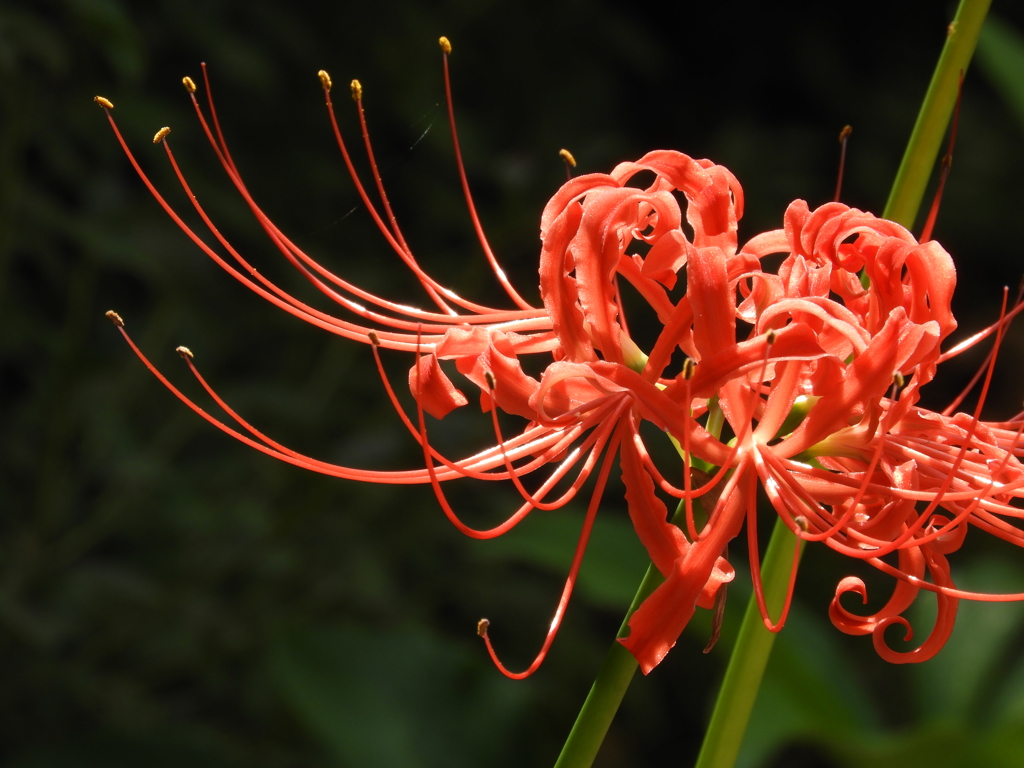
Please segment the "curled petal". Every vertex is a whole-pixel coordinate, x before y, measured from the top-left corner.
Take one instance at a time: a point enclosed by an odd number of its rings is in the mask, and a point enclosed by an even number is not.
[[[468,401],[462,392],[457,389],[441,368],[435,354],[421,355],[409,372],[409,388],[413,395],[427,413],[439,420],[456,408],[466,405]]]
[[[467,370],[460,367],[461,372],[476,385],[481,388],[484,410],[489,410],[490,400],[496,401],[499,408],[507,413],[515,414],[532,421],[537,420],[538,415],[531,403],[531,399],[540,386],[539,382],[525,373],[510,344],[499,336],[492,334],[492,342],[473,362],[472,367]],[[491,384],[488,380],[488,372],[493,378],[494,388],[491,392]]]
[[[847,610],[840,602],[842,595],[851,592],[860,596],[863,605],[867,603],[867,589],[863,581],[856,577],[846,577],[837,584],[835,596],[830,604],[829,615],[832,622],[841,632],[853,635],[871,634],[885,621],[904,612],[913,602],[921,588],[901,579],[897,580],[894,591],[885,605],[877,612],[868,616],[857,615]],[[899,557],[900,570],[906,575],[916,578],[922,578],[925,570],[925,558],[917,548],[900,550]]]
[[[931,552],[941,555],[949,554],[960,549],[965,539],[968,527],[965,523],[961,522],[947,530],[928,545]],[[924,533],[929,534],[942,528],[951,522],[950,518],[944,515],[937,514],[932,516]]]
[[[686,239],[685,234],[680,230],[672,230],[656,242],[643,260],[641,271],[643,275],[658,281],[670,290],[675,286],[678,270],[685,265],[689,253],[694,248]]]
[[[927,639],[916,648],[909,651],[895,651],[886,644],[884,635],[887,627],[893,624],[899,624],[906,628],[904,640],[910,642],[913,638],[913,631],[908,621],[903,616],[894,616],[881,621],[872,633],[873,644],[879,656],[890,663],[919,663],[933,658],[943,647],[953,630],[959,601],[958,597],[936,592],[937,612],[934,626]],[[935,555],[928,558],[928,569],[935,584],[944,587],[954,587],[946,559],[940,555]]]

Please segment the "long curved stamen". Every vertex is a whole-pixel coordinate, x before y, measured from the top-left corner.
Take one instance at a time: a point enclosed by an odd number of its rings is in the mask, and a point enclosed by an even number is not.
[[[114,133],[136,172],[158,203],[186,235],[201,249],[233,277],[264,298],[287,312],[327,331],[358,340],[362,340],[354,335],[357,327],[351,324],[333,324],[315,316],[315,310],[308,312],[304,309],[284,301],[263,287],[254,283],[236,270],[214,251],[184,222],[156,189],[151,181],[141,168],[117,127],[112,115],[107,109],[107,116]],[[393,335],[389,335],[388,341],[394,341]]]
[[[1011,453],[1009,451],[1004,454],[998,465],[990,470],[992,478],[988,483],[986,488],[981,490],[965,507],[946,523],[925,534],[913,538],[914,546],[920,546],[930,543],[945,536],[958,526],[966,521],[993,491],[996,485],[995,477],[1001,472],[1008,462]],[[1015,444],[1019,442],[1024,431],[1024,424],[1022,424],[1015,438]],[[927,519],[931,512],[931,506],[921,513],[921,517]],[[1019,514],[1024,518],[1024,509]]]
[[[493,271],[506,293],[519,308],[526,310],[532,309],[531,305],[520,296],[511,285],[504,271],[499,265],[485,235],[472,198],[462,158],[456,126],[449,73],[448,59],[452,48],[447,38],[441,37],[440,42],[443,53],[444,80],[449,121],[457,167],[465,199],[478,240]]]
[[[992,357],[997,350],[994,348],[989,351],[973,376],[956,398],[940,413],[945,416],[951,414],[956,410],[976,384],[988,366]],[[996,325],[1004,325],[1006,330],[1014,318],[1017,310],[1024,301],[1024,280],[1021,281],[1014,304],[1014,309],[1006,317],[999,320]],[[979,337],[978,341],[985,337]]]
[[[511,475],[506,472],[483,472],[474,470],[466,461],[455,462],[447,458],[427,443],[433,458],[462,476],[482,480],[507,480],[514,477],[531,473],[542,466],[550,463],[567,450],[579,437],[586,428],[581,424],[574,423],[569,425],[557,427],[533,426],[519,435],[488,449],[477,455],[475,459],[488,458],[492,463],[489,468],[530,456],[532,460],[516,469]],[[381,345],[376,338],[376,333],[371,332],[370,339],[377,369],[383,385],[393,407],[407,429],[422,448],[426,433],[414,426],[401,404],[383,366],[378,349]],[[564,460],[549,481],[552,485],[562,479],[597,439],[592,434]],[[606,404],[596,403],[592,420],[599,422],[608,409]]]
[[[527,491],[521,480],[521,474],[525,474],[513,468],[512,462],[505,449],[505,442],[503,438],[497,414],[497,408],[493,404],[493,393],[497,383],[492,373],[487,371],[487,382],[492,395],[491,417],[498,445],[501,449],[508,475],[517,490],[523,499],[537,509],[549,511],[560,508],[573,498],[588,478],[596,461],[623,411],[629,405],[624,401],[610,411],[606,420],[598,420],[598,426],[592,434],[594,444],[581,471],[565,494],[554,502],[545,502]]]
[[[292,296],[259,273],[226,239],[212,221],[192,191],[175,159],[168,142],[161,140],[175,174],[198,214],[217,240],[241,266],[262,285],[286,302],[308,314],[341,327],[347,327],[357,333],[362,327],[350,324],[313,308]],[[346,309],[369,321],[411,331],[423,325],[419,322],[385,316],[369,310],[326,286],[297,261],[290,250],[282,247],[281,251],[316,287]],[[379,305],[384,304],[395,310],[408,309],[390,302],[386,302],[364,291],[353,290],[354,286],[344,283],[346,289],[372,299]],[[431,325],[432,332],[443,333],[451,326],[447,325]],[[273,233],[269,232],[272,238],[281,247]],[[219,260],[218,265],[225,266]]]
[[[221,408],[249,433],[282,453],[299,458],[306,458],[269,438],[246,421],[226,403],[202,376],[195,365],[191,353],[184,348],[179,348],[179,352],[185,360],[196,379]],[[502,473],[491,473],[473,470],[469,460],[452,461],[445,458],[432,449],[433,454],[439,457],[445,467],[461,477],[471,477],[484,480],[505,480],[510,478]],[[562,437],[561,441],[546,450],[529,464],[520,469],[520,474],[526,474],[548,463],[565,450],[564,443],[573,441],[576,437]],[[501,457],[509,461],[509,449],[514,448],[517,455],[536,450],[541,441],[533,440],[523,445],[500,445]],[[551,484],[552,485],[564,476],[576,461],[571,461],[557,473]],[[336,466],[328,463],[311,460],[326,467]],[[586,450],[589,444],[585,443],[581,450]],[[556,506],[563,506],[567,499]],[[492,449],[492,453],[497,452],[497,448]],[[376,351],[377,345],[371,345]],[[491,463],[496,462],[492,456]],[[379,355],[375,354],[375,358],[379,359]],[[480,459],[479,455],[472,459]]]
[[[924,590],[940,595],[979,602],[1017,602],[1024,601],[1024,592],[1008,593],[984,593],[958,589],[935,584],[905,573],[898,568],[878,558],[873,558],[865,561],[870,565],[885,574]]]
[[[1004,328],[1024,310],[1024,302],[1018,301],[1015,306],[995,323],[963,340],[947,351],[939,355],[936,363],[940,364],[964,352],[994,333]],[[984,369],[985,362],[982,366]]]
[[[423,271],[411,253],[404,248],[394,236],[371,200],[355,168],[341,133],[330,94],[329,81],[325,82],[321,76],[329,118],[333,132],[347,170],[363,203],[380,232],[391,247],[413,272],[424,287],[428,287],[438,295],[435,301],[444,312],[449,307],[439,298],[442,297],[471,311],[480,311],[486,309],[465,300],[452,291],[444,287]],[[521,309],[532,309],[528,305]]]
[[[753,589],[764,625],[770,632],[778,632],[784,627],[791,607],[801,552],[802,544],[799,536],[795,538],[790,574],[786,592],[779,618],[773,622],[768,611],[761,572],[761,563],[757,535],[757,473],[751,472],[748,479],[747,516],[748,553]],[[806,524],[801,525],[802,518],[796,518],[798,532],[803,530]],[[753,459],[755,464],[759,461],[760,453],[755,450]]]
[[[357,107],[357,111],[365,148],[371,170],[385,214],[396,240],[401,247],[411,258],[412,253],[400,229],[386,193],[372,147],[362,101],[362,87],[359,81],[354,79],[351,84],[352,95]],[[449,314],[453,315],[458,314],[446,304],[437,292],[436,288],[430,285],[423,285],[435,303]]]
[[[207,94],[216,133],[215,137],[195,96],[193,83],[190,93],[195,111],[208,140],[229,177],[264,229],[286,257],[294,263],[291,254],[300,259],[323,277],[356,295],[362,294],[364,300],[376,301],[376,298],[342,281],[309,257],[278,229],[251,197],[229,152],[217,119],[206,69],[204,64],[204,79],[207,85]],[[421,270],[410,252],[404,250],[387,229],[369,198],[347,152],[335,119],[329,93],[330,89],[330,79],[326,72],[321,71],[321,82],[324,86],[328,105],[337,140],[341,148],[347,167],[359,194],[379,229],[392,247],[403,259],[412,270],[426,290],[433,296],[443,294],[471,312],[490,314],[503,312],[460,299],[455,293],[441,286]],[[453,311],[442,301],[440,306],[444,313],[441,317],[450,317]],[[512,316],[520,313],[505,313]]]
[[[186,87],[189,91],[198,119],[211,145],[232,182],[248,204],[260,223],[280,248],[281,244],[328,279],[332,277],[285,236],[262,211],[251,197],[231,156],[222,132],[214,104],[207,69],[203,63],[203,74],[209,108],[214,125],[211,129],[195,96],[195,85],[186,77]],[[349,156],[338,128],[330,98],[330,79],[326,72],[321,71],[320,77],[325,93],[335,134],[350,174],[361,198],[379,229],[392,247],[407,263],[429,294],[434,295],[442,294],[470,311],[488,313],[501,311],[495,310],[460,299],[455,293],[443,287],[421,270],[410,253],[406,253],[390,233],[370,200]],[[451,313],[450,308],[442,302],[440,306],[447,316]]]
[[[411,251],[403,236],[385,190],[373,149],[369,134],[362,97],[363,91],[360,81],[354,79],[351,83],[352,98],[356,105],[358,117],[367,157],[384,212],[396,240],[407,253]]]
[[[530,665],[523,672],[511,672],[500,660],[493,646],[488,633],[489,622],[481,621],[479,633],[484,640],[488,652],[495,666],[506,676],[512,679],[523,679],[533,674],[543,662],[562,622],[570,599],[596,517],[614,458],[621,440],[623,428],[621,422],[612,437],[597,477],[594,489],[574,553],[572,563],[564,587],[544,641],[538,653]]]
[[[114,311],[106,314],[117,327],[132,350],[151,373],[181,402],[202,418],[233,438],[271,457],[324,475],[366,482],[390,484],[426,484],[432,480],[424,470],[396,471],[363,470],[319,461],[295,452],[286,453],[241,433],[217,419],[195,403],[170,382],[151,362],[134,343],[125,329],[121,319]],[[446,473],[438,479],[447,480],[457,476]],[[246,425],[247,430],[254,429]]]
[[[229,150],[223,134],[215,106],[206,62],[201,62],[201,67],[205,91],[210,112],[216,134],[218,140],[214,141],[203,117],[202,124],[211,142],[218,150],[218,154],[222,154],[222,161],[225,167],[232,175],[240,180],[241,178]],[[201,114],[195,95],[195,86],[190,77],[182,81],[190,94],[197,111]]]
[[[501,524],[488,529],[475,529],[463,523],[449,503],[440,485],[426,431],[425,415],[421,400],[417,397],[416,402],[420,439],[427,471],[434,494],[448,520],[463,534],[476,539],[487,539],[499,536],[515,527],[534,509],[533,505],[527,502]],[[420,353],[417,349],[416,374],[417,380],[420,374],[419,359]],[[558,480],[552,481],[549,477],[552,486]]]
[[[134,156],[120,132],[109,110],[106,111],[109,122],[130,163],[153,197],[183,232],[205,253],[230,275],[254,292],[289,313],[311,324],[333,333],[358,341],[365,341],[369,328],[345,321],[315,309],[288,294],[265,279],[222,237],[195,198],[175,162],[163,131],[158,134],[158,141],[163,144],[180,182],[188,193],[198,211],[217,238],[247,272],[257,277],[258,283],[245,276],[228,263],[186,224],[155,187]],[[493,317],[465,318],[461,322],[490,322],[495,319],[500,320],[513,319],[505,326],[511,330],[518,328],[525,331],[532,325],[538,329],[549,327],[549,323],[540,317],[539,310],[537,319],[522,318],[521,314],[505,312]],[[354,302],[347,302],[346,306],[355,313],[376,321],[411,330],[416,324],[372,313]],[[410,351],[415,349],[414,337],[409,334],[397,334],[393,332],[381,332],[381,338],[386,347]],[[430,326],[438,335],[427,336],[427,343],[434,344],[441,340],[441,336],[450,326]],[[416,314],[415,310],[372,297],[378,302],[395,311]],[[447,316],[433,316],[446,321]]]

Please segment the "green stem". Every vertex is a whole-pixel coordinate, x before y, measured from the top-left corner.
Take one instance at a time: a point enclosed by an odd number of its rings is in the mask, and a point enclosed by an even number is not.
[[[957,99],[960,75],[966,72],[992,0],[961,0],[953,22],[949,25],[947,37],[884,210],[882,217],[912,228],[925,193],[926,187],[936,161],[946,129]]]
[[[638,667],[636,659],[617,639],[629,636],[629,619],[644,600],[665,580],[653,563],[649,567],[628,609],[612,644],[557,760],[554,768],[589,768],[594,760],[619,706]],[[681,501],[670,522],[681,527],[685,524],[685,504]],[[703,517],[703,507],[698,499],[693,502],[694,515]]]
[[[756,599],[756,595],[752,595],[747,607],[697,763],[697,768],[730,768],[734,765],[772,648],[776,635],[765,627]],[[770,617],[778,617],[783,607],[793,566],[793,552],[798,537],[778,517],[762,565],[763,590]]]
[[[625,693],[638,667],[638,663],[631,653],[615,639],[610,648],[556,763],[554,768],[589,768],[594,760]],[[651,563],[617,633],[617,638],[627,636],[629,618],[639,606],[664,580],[659,571]]]

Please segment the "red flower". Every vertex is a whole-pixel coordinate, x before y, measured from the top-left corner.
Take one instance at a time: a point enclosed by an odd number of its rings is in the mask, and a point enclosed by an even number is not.
[[[956,326],[949,307],[956,275],[949,255],[935,242],[919,244],[900,226],[834,202],[812,211],[800,200],[789,206],[782,230],[764,233],[738,249],[736,232],[744,201],[738,181],[723,167],[671,151],[656,151],[612,171],[573,178],[548,202],[541,219],[540,308],[534,308],[511,287],[484,237],[459,160],[467,203],[485,255],[515,309],[490,308],[458,297],[422,270],[398,227],[373,160],[357,81],[353,88],[380,203],[375,205],[352,165],[334,117],[328,76],[321,72],[333,127],[351,177],[386,241],[417,277],[436,310],[418,310],[363,291],[314,261],[277,228],[252,199],[220,133],[211,99],[212,130],[192,93],[201,124],[230,179],[280,252],[315,286],[348,313],[343,317],[321,312],[262,277],[220,234],[189,190],[161,130],[160,140],[185,190],[225,256],[182,222],[149,181],[120,137],[130,160],[154,196],[193,241],[239,282],[293,315],[340,336],[416,355],[407,382],[418,407],[415,420],[406,414],[386,377],[382,380],[403,421],[424,449],[424,469],[388,473],[327,464],[289,450],[244,421],[202,379],[185,349],[188,366],[236,426],[212,417],[175,388],[131,345],[164,384],[205,419],[264,453],[317,472],[369,482],[431,483],[447,516],[465,534],[484,539],[505,533],[533,510],[564,506],[596,474],[592,496],[565,588],[542,650],[525,672],[511,673],[500,664],[483,621],[480,630],[498,667],[514,678],[531,674],[544,658],[566,608],[615,455],[619,457],[632,524],[665,581],[633,614],[625,644],[648,673],[671,648],[698,606],[708,608],[734,573],[724,551],[746,524],[754,588],[767,626],[777,630],[786,617],[769,618],[761,590],[757,541],[758,487],[792,531],[895,576],[898,586],[883,610],[860,618],[839,604],[843,592],[866,594],[863,582],[851,577],[840,582],[829,614],[841,631],[872,635],[880,654],[891,661],[924,660],[935,653],[949,635],[958,599],[1021,599],[1024,595],[989,596],[961,592],[952,585],[946,555],[958,548],[971,524],[1020,545],[1016,499],[1024,495],[1019,443],[1021,416],[1001,425],[979,422],[992,364],[974,416],[929,413],[917,405],[920,388],[936,375],[942,344]],[[424,412],[438,419],[469,401],[444,369],[449,364],[480,391],[481,408],[492,413],[496,444],[463,460],[444,457],[429,442]],[[463,477],[512,481],[524,502],[505,522],[486,531],[462,523],[443,495],[442,482]],[[922,589],[938,594],[938,622],[928,638],[913,652],[892,651],[882,637]],[[661,328],[648,356],[629,335],[619,287],[624,279],[649,306]],[[682,488],[671,484],[653,463],[639,429],[645,419],[667,433],[682,454]],[[497,409],[527,420],[521,432],[506,439],[500,431]],[[682,501],[685,523],[673,525],[658,490]],[[551,474],[529,491],[520,479],[551,464]],[[542,355],[539,378],[525,373],[521,358]],[[1002,329],[1019,306],[968,345]],[[706,500],[707,520],[698,525],[693,502]],[[547,497],[573,471],[575,477],[554,501]],[[764,268],[778,253],[785,256],[775,271]],[[630,184],[652,174],[654,181],[642,189]]]

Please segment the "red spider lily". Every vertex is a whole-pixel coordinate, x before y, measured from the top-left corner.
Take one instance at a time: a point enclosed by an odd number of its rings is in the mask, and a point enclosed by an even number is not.
[[[379,202],[375,204],[353,165],[334,116],[328,76],[321,72],[331,123],[349,173],[384,238],[418,279],[436,311],[404,306],[361,290],[309,257],[270,221],[250,195],[224,142],[211,97],[209,123],[186,78],[201,125],[229,178],[281,254],[348,314],[342,318],[316,309],[265,279],[223,238],[189,189],[166,140],[166,129],[157,134],[179,179],[216,243],[207,241],[184,223],[145,176],[113,122],[109,102],[101,101],[130,161],[157,200],[192,240],[234,278],[284,310],[325,330],[372,345],[384,385],[406,427],[423,448],[425,468],[400,472],[364,470],[321,462],[288,449],[252,427],[213,391],[181,348],[191,371],[236,427],[209,415],[167,381],[128,338],[135,352],[175,395],[217,427],[270,456],[325,474],[371,482],[431,484],[447,517],[465,534],[484,539],[503,534],[533,510],[562,507],[596,474],[587,514],[563,592],[542,649],[524,672],[512,673],[500,663],[483,621],[480,630],[496,665],[510,677],[525,677],[541,665],[564,614],[614,458],[619,454],[629,512],[637,533],[665,581],[633,614],[625,644],[646,674],[663,659],[698,607],[710,608],[734,573],[724,552],[746,523],[753,586],[767,627],[782,628],[790,601],[774,621],[763,602],[757,543],[757,499],[759,487],[788,526],[804,540],[817,541],[896,577],[898,586],[885,606],[870,617],[855,616],[838,602],[845,591],[867,596],[863,581],[850,577],[839,583],[829,614],[843,632],[872,635],[879,654],[892,661],[923,661],[939,650],[951,631],[958,599],[1023,600],[1021,595],[980,595],[955,589],[945,556],[960,546],[971,524],[1019,545],[1024,542],[1013,500],[1024,496],[1019,444],[1024,415],[998,425],[979,421],[996,355],[992,352],[974,415],[935,414],[917,407],[920,388],[934,377],[939,363],[994,333],[997,343],[1019,305],[986,331],[942,356],[940,346],[956,326],[949,307],[956,276],[950,256],[935,242],[919,243],[901,226],[833,202],[812,211],[800,200],[789,206],[783,229],[758,235],[739,249],[736,232],[743,205],[741,186],[726,168],[673,151],[656,151],[610,172],[572,178],[552,197],[541,218],[540,309],[532,306],[509,284],[482,231],[463,170],[451,107],[446,40],[442,39],[451,128],[466,201],[485,256],[515,309],[503,310],[465,301],[421,269],[399,228],[374,162],[358,81],[352,87]],[[492,414],[497,443],[472,457],[451,460],[430,445],[424,412],[438,419],[469,401],[445,373],[444,360],[479,389],[481,407]],[[504,523],[483,531],[466,526],[446,500],[441,482],[464,477],[513,482],[524,502]],[[893,651],[883,641],[887,625],[907,622],[901,616],[922,589],[937,593],[939,617],[929,637],[912,652]],[[661,330],[647,356],[628,335],[619,280],[629,283],[657,316]],[[682,488],[667,480],[650,457],[639,427],[645,419],[667,433],[682,454]],[[378,347],[416,353],[408,384],[418,407],[415,420],[405,413],[380,363]],[[505,439],[498,421],[498,410],[526,419],[523,431]],[[658,490],[682,501],[684,524],[673,525]],[[543,373],[534,379],[521,366],[524,355],[542,355]],[[521,479],[550,464],[554,470],[531,492]],[[707,519],[700,525],[693,507],[703,499]],[[564,481],[569,486],[553,501],[547,496]],[[653,173],[654,181],[641,189],[634,181]],[[678,349],[687,359],[670,370]],[[785,254],[774,272],[764,266]]]
[[[721,555],[746,522],[752,575],[763,618],[771,630],[783,625],[790,600],[775,622],[768,616],[761,588],[757,544],[757,492],[759,485],[792,531],[894,574],[903,582],[892,599],[877,615],[859,620],[839,605],[838,594],[865,589],[859,580],[843,580],[831,611],[835,624],[847,632],[874,632],[878,652],[891,661],[923,660],[934,654],[948,636],[958,598],[1017,599],[967,594],[953,589],[944,555],[959,546],[970,522],[1019,543],[1023,534],[1004,521],[1021,515],[1009,502],[1023,495],[1018,450],[1020,418],[998,430],[964,414],[952,419],[916,408],[920,387],[935,377],[942,342],[956,326],[949,307],[956,276],[950,256],[935,242],[918,244],[903,227],[833,202],[812,212],[801,200],[787,210],[784,229],[760,235],[738,250],[734,233],[742,198],[735,180],[722,168],[665,151],[619,167],[610,177],[586,176],[567,184],[548,205],[542,220],[542,292],[564,352],[584,381],[596,375],[620,385],[630,406],[621,429],[623,477],[634,527],[666,581],[632,614],[629,636],[622,641],[648,673],[671,648],[699,604],[707,607],[717,588],[732,576]],[[616,275],[626,278],[652,306],[663,326],[649,358],[628,368],[624,350],[630,349],[616,293]],[[931,637],[915,651],[900,654],[886,647],[881,636],[922,588],[938,592],[941,614]],[[650,420],[675,438],[685,458],[683,489],[668,483],[650,460],[637,427],[640,419]],[[684,501],[687,533],[669,524],[655,486]],[[691,502],[715,488],[717,498],[703,527],[696,527]],[[620,182],[641,169],[656,172],[656,182],[644,192],[622,187]],[[695,460],[719,469],[711,480],[694,489],[690,469]],[[676,347],[692,360],[672,380],[663,377]],[[672,192],[685,196],[692,241],[686,237]],[[668,297],[684,265],[687,290],[677,302]],[[779,252],[787,255],[774,275],[762,268],[762,260]],[[633,239],[650,244],[646,257],[628,254]],[[897,552],[898,567],[881,559]],[[939,505],[953,516],[934,514]]]

